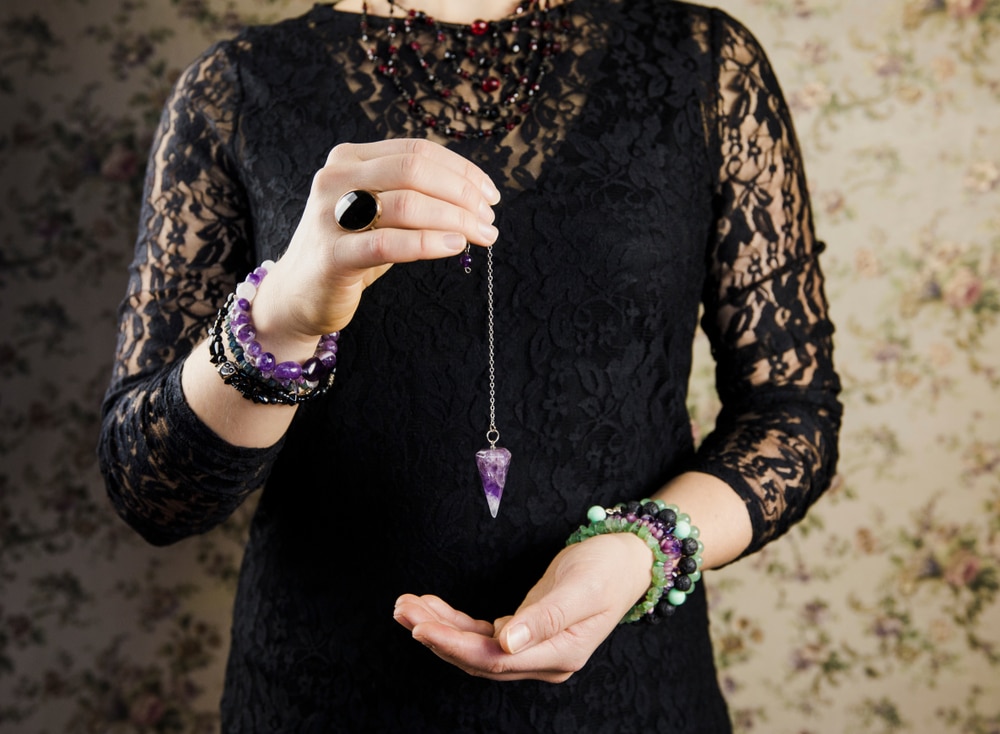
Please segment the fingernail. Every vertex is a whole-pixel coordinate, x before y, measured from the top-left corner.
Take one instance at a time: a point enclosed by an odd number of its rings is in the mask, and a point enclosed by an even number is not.
[[[499,202],[501,195],[499,191],[491,181],[487,180],[482,185],[481,190],[484,196],[487,200],[495,203]]]
[[[530,642],[530,631],[524,624],[519,624],[510,629],[507,635],[507,643],[508,648],[512,654],[518,652]]]
[[[488,243],[494,242],[497,238],[499,233],[496,227],[485,222],[480,222],[479,228],[484,240]]]
[[[443,241],[444,247],[448,250],[454,252],[458,252],[466,248],[467,243],[466,238],[458,234],[445,234]]]

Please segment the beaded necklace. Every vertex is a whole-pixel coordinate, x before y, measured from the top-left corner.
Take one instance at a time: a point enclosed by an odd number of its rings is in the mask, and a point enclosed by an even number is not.
[[[572,26],[563,3],[552,11],[547,0],[524,0],[509,17],[496,21],[476,20],[468,24],[443,24],[422,11],[407,9],[395,0],[389,0],[390,15],[383,29],[370,23],[367,1],[363,5],[360,25],[362,42],[377,74],[393,85],[407,113],[419,128],[450,139],[499,138],[514,130],[525,118],[546,74],[551,70],[551,58],[563,50]],[[473,97],[462,94],[465,88]]]

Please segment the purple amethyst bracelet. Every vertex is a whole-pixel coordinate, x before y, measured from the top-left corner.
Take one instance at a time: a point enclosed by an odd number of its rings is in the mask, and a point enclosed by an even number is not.
[[[301,364],[294,361],[279,361],[257,341],[257,333],[252,320],[251,307],[258,288],[274,262],[268,260],[255,269],[241,282],[220,311],[210,331],[211,341],[210,346],[211,358],[223,380],[253,402],[265,404],[297,404],[325,393],[332,384],[336,370],[339,332],[334,332],[321,337],[313,356]],[[226,342],[233,357],[232,362],[226,357]]]

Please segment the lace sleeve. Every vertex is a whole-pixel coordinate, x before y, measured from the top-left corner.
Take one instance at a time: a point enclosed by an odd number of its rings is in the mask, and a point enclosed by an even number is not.
[[[713,27],[719,93],[717,126],[720,157],[718,229],[709,256],[709,277],[704,294],[703,326],[710,339],[716,363],[716,383],[723,407],[714,430],[699,450],[696,469],[718,476],[732,486],[746,501],[754,531],[748,554],[788,530],[829,485],[836,465],[841,408],[837,398],[840,385],[832,364],[832,334],[817,256],[824,246],[815,239],[803,167],[790,116],[765,54],[750,33],[720,12]]]
[[[180,384],[180,369],[186,355],[204,337],[208,322],[238,278],[248,270],[250,258],[247,206],[230,150],[235,133],[239,83],[227,46],[220,45],[208,51],[185,72],[167,103],[151,151],[137,241],[126,294],[120,308],[118,344],[111,383],[105,398],[99,456],[110,498],[121,516],[150,542],[164,544],[209,529],[225,519],[253,491],[263,485],[278,447],[262,450],[236,448],[221,440],[194,415],[184,400]]]

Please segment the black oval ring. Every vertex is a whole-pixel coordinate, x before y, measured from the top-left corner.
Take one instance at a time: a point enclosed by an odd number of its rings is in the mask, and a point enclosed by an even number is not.
[[[374,228],[379,220],[382,210],[381,200],[376,193],[365,190],[352,190],[340,197],[335,208],[335,220],[342,229],[349,232],[361,232]]]

